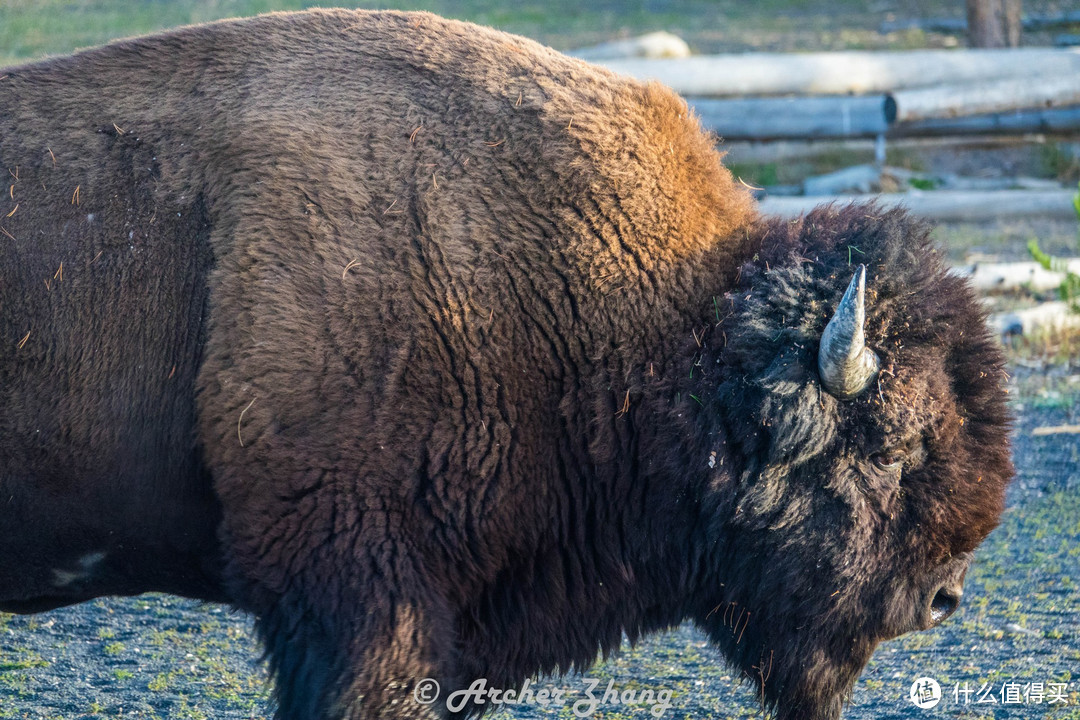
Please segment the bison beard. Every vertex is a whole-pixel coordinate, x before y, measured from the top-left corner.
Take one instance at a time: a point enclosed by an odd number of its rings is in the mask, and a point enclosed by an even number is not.
[[[446,717],[445,705],[413,702],[417,682],[434,677],[446,693],[486,677],[489,687],[514,688],[530,674],[584,668],[622,642],[690,619],[702,626],[780,718],[835,718],[878,641],[936,624],[955,607],[971,552],[997,522],[1010,472],[1003,364],[971,288],[948,273],[920,221],[870,205],[820,209],[793,223],[761,218],[683,102],[664,88],[622,78],[512,36],[423,14],[316,11],[191,28],[5,71],[0,81],[0,158],[15,178],[0,240],[0,480],[12,499],[0,512],[0,608],[25,611],[106,594],[162,590],[230,602],[255,614],[276,679],[279,719]]]

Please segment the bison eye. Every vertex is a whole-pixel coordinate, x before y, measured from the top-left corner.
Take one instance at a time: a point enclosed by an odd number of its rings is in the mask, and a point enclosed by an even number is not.
[[[895,450],[878,452],[871,456],[871,460],[875,467],[883,471],[892,472],[899,470],[904,460],[904,456],[902,452]]]

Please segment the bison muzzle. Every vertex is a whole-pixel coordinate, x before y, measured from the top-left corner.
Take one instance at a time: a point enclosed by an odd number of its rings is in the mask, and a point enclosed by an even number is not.
[[[971,287],[951,274],[919,220],[870,205],[821,208],[794,222],[761,217],[683,101],[661,86],[626,79],[513,36],[424,14],[317,11],[194,27],[2,71],[0,81],[0,158],[9,175],[0,207],[0,608],[27,613],[103,595],[163,591],[231,603],[254,614],[276,678],[279,719],[441,718],[484,710],[414,702],[416,683],[431,677],[449,694],[483,677],[490,687],[515,688],[532,674],[585,667],[623,641],[689,620],[702,627],[778,718],[835,719],[878,642],[937,624],[956,608],[972,551],[997,523],[1010,470],[1003,362]]]

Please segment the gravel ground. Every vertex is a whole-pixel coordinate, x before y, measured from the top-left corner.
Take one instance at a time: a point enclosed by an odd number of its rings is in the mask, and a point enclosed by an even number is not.
[[[940,628],[882,644],[857,685],[846,719],[895,718],[1037,718],[1080,720],[1080,434],[1032,434],[1035,428],[1080,423],[1080,367],[1052,366],[1048,368],[1017,368],[1013,381],[1016,413],[1015,453],[1018,470],[1002,525],[979,550],[960,611]],[[35,616],[0,616],[0,717],[40,720],[87,718],[177,718],[260,719],[269,717],[269,693],[248,617],[225,608],[161,596],[102,600]],[[594,708],[593,718],[730,718],[761,717],[753,692],[718,662],[718,656],[696,630],[686,626],[652,638],[594,668],[587,676],[599,681],[594,695],[601,699],[609,683],[621,693],[633,692],[637,704],[601,704]],[[582,677],[538,679],[533,688],[565,691],[563,708],[501,707],[492,718],[570,718],[591,683]],[[907,698],[914,679],[926,676],[938,680],[943,698],[934,709],[919,709]]]

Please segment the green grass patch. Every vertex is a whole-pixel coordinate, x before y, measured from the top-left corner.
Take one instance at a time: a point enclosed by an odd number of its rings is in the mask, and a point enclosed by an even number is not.
[[[1055,365],[1074,365],[1080,361],[1080,328],[1043,328],[1022,336],[1013,337],[1007,341],[1006,351],[1011,363],[1020,360],[1027,362],[1038,361]],[[1029,400],[1037,407],[1050,408],[1058,407],[1067,408],[1080,400],[1080,387],[1068,378],[1040,376],[1028,380],[1020,389],[1020,399]]]
[[[163,692],[169,689],[173,673],[159,673],[154,678],[149,681],[147,686],[148,690],[155,692]]]
[[[51,664],[39,655],[35,653],[29,653],[26,657],[12,658],[6,658],[0,661],[0,673],[13,671],[47,667]]]
[[[764,187],[781,184],[781,164],[776,162],[762,163],[744,163],[732,162],[727,164],[728,168],[734,176],[753,186]]]
[[[1027,503],[1023,509],[1007,513],[1000,527],[991,534],[980,550],[974,567],[973,583],[1002,593],[994,597],[997,607],[1007,612],[1012,612],[1030,602],[1032,592],[1055,592],[1061,589],[1075,589],[1080,568],[1080,495],[1064,492],[1055,492]]]
[[[626,35],[664,29],[682,35],[701,50],[769,48],[774,50],[858,48],[874,46],[921,47],[926,38],[900,34],[883,38],[875,32],[881,16],[856,0],[838,0],[794,3],[790,0],[760,0],[752,4],[733,0],[596,0],[588,4],[571,0],[526,0],[509,4],[503,0],[343,0],[330,3],[313,0],[1,0],[0,5],[0,66],[71,51],[117,38],[151,32],[165,28],[280,10],[300,10],[321,5],[354,8],[427,10],[448,17],[467,20],[532,37],[562,50]]]

